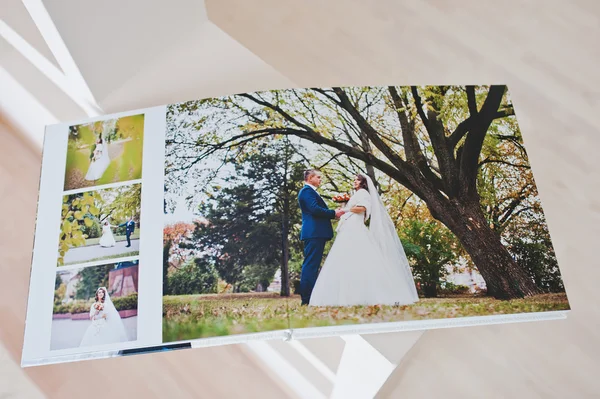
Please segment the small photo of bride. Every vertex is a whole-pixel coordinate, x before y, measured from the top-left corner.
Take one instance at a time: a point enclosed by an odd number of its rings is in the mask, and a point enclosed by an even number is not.
[[[138,272],[138,260],[125,262],[60,271],[56,274],[53,316],[51,331],[51,350],[81,347],[91,347],[137,340]]]
[[[144,114],[117,118],[80,125],[69,126],[69,134],[64,191],[112,183],[140,179],[142,170],[143,132],[144,127]]]
[[[139,254],[141,191],[141,182],[136,184],[67,195],[63,197],[62,218],[60,227],[57,265],[62,266],[97,261],[108,259],[135,256]]]

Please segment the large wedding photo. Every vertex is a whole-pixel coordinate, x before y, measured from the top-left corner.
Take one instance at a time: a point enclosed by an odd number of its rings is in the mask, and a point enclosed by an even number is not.
[[[67,195],[63,196],[62,215],[59,236],[57,265],[62,266],[116,258],[135,256],[139,254],[141,195],[141,183]]]
[[[99,185],[141,179],[142,166],[144,114],[131,116],[70,126],[69,133],[64,190],[72,190]]]
[[[277,90],[173,104],[167,110],[165,193],[163,339],[169,341],[280,329],[288,322],[292,328],[540,312],[570,309],[524,142],[507,86],[357,87]]]
[[[88,347],[132,341],[137,339],[138,275],[138,260],[58,271],[56,275],[53,313],[51,331],[51,350],[65,349],[79,347]]]

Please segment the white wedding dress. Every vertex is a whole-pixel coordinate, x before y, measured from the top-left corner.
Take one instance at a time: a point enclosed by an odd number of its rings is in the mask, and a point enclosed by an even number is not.
[[[112,247],[116,245],[116,242],[113,234],[111,228],[110,224],[109,226],[104,225],[102,228],[102,235],[99,241],[99,245],[102,247]]]
[[[101,154],[97,160],[91,162],[84,180],[92,181],[97,180],[101,178],[108,167],[110,163],[110,159],[108,153],[108,148],[101,144],[97,144],[95,151]]]
[[[369,184],[369,191],[361,188],[351,197],[345,209],[348,212],[341,217],[337,229],[337,235],[318,277],[308,305],[315,306],[393,305],[404,305],[419,301],[410,267],[394,226],[370,178],[366,176]],[[354,206],[362,206],[366,208],[366,213],[357,214],[348,211]],[[371,220],[369,229],[364,223],[370,216]]]
[[[102,287],[106,293],[106,298],[104,304],[104,310],[97,312],[92,303],[90,311],[91,324],[86,330],[79,347],[102,345],[114,343],[125,342],[129,340],[122,320],[118,312],[111,301],[106,289]]]

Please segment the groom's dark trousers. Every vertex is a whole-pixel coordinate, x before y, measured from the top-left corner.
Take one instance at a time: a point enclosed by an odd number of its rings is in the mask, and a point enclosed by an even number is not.
[[[323,257],[324,249],[327,240],[322,238],[311,239],[303,240],[304,246],[304,261],[302,267],[300,283],[300,290],[302,302],[304,305],[309,303],[311,294],[316,282],[320,265]]]
[[[302,214],[302,220],[301,239],[304,244],[304,261],[302,267],[300,282],[300,293],[303,305],[309,303],[311,294],[317,279],[319,269],[323,256],[325,243],[333,237],[333,230],[331,224],[331,219],[335,219],[335,211],[328,208],[324,201],[312,187],[305,185],[300,191],[298,195],[298,199]]]
[[[126,228],[126,236],[127,244],[126,248],[131,246],[131,234],[134,232],[135,228],[135,222],[131,221],[127,221],[127,222],[120,224],[119,227],[125,226]]]

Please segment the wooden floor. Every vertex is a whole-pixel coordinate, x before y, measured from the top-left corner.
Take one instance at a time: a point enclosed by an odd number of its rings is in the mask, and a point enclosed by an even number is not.
[[[598,254],[600,235],[600,66],[600,1],[533,0],[400,1],[318,0],[206,0],[208,15],[212,22],[298,86],[416,84],[506,83],[511,91],[572,308],[568,320],[432,331],[426,332],[381,389],[379,397],[426,398],[531,398],[600,397],[600,262]],[[25,375],[48,397],[80,396],[85,397],[284,397],[288,394],[237,345],[203,350],[201,358],[196,351],[181,351],[166,358],[155,355],[28,369]],[[40,155],[3,126],[0,135],[0,199],[4,213],[0,225],[0,270],[4,283],[0,292],[0,339],[12,359],[20,359],[39,171]],[[0,378],[18,374],[2,365]],[[101,383],[90,382],[90,372],[104,377]],[[101,390],[89,389],[100,384]]]

